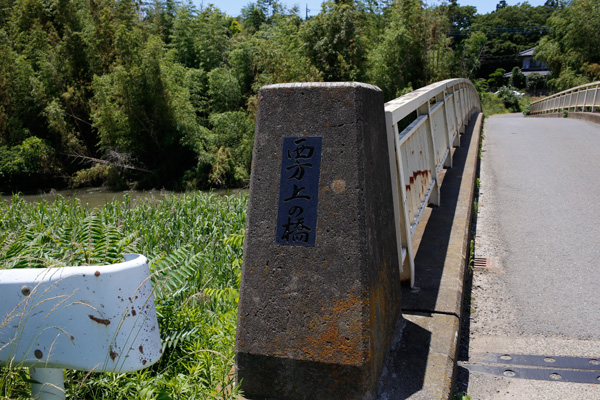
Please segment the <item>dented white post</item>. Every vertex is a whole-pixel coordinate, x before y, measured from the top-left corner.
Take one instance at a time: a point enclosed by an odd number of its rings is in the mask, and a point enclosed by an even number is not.
[[[31,368],[32,379],[40,383],[31,385],[34,398],[43,399],[64,399],[64,386],[62,380],[62,368],[99,372],[130,372],[148,367],[159,360],[162,350],[147,259],[140,254],[125,255],[125,262],[112,265],[53,268],[43,269],[18,269],[0,270],[0,364]]]

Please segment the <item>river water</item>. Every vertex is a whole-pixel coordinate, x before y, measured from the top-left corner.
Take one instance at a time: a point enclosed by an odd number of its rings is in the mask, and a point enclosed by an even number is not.
[[[164,190],[159,190],[139,191],[135,190],[119,191],[113,191],[104,187],[98,187],[94,188],[71,189],[55,191],[56,190],[47,193],[20,195],[24,200],[33,202],[40,201],[54,202],[59,196],[68,200],[78,198],[82,204],[86,204],[92,208],[100,207],[109,202],[114,201],[122,201],[127,195],[133,203],[139,200],[152,198],[159,199],[164,196],[183,194],[180,192],[175,192]],[[248,189],[218,189],[211,192],[222,195],[243,195],[248,193]],[[1,195],[2,201],[11,201],[12,195]]]

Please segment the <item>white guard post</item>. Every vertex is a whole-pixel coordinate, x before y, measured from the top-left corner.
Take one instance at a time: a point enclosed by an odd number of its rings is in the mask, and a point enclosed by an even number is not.
[[[32,393],[34,400],[65,399],[62,368],[99,372],[130,372],[148,367],[159,360],[162,349],[147,259],[143,255],[129,254],[124,256],[125,262],[112,265],[53,268],[43,269],[18,269],[0,270],[0,365],[30,368],[31,379],[40,383],[32,383]]]

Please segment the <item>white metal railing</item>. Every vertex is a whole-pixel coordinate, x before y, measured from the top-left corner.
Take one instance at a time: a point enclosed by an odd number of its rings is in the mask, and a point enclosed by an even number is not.
[[[435,83],[414,91],[385,104],[385,110],[393,194],[398,249],[401,265],[401,278],[405,281],[410,280],[410,285],[414,288],[414,260],[412,248],[412,239],[427,204],[440,205],[440,182],[439,177],[442,167],[452,167],[452,147],[460,146],[460,136],[472,115],[481,109],[480,99],[475,88],[468,79],[452,79]],[[402,127],[409,121],[408,127]]]
[[[575,87],[555,94],[534,102],[530,103],[530,115],[562,112],[566,110],[570,112],[595,112],[600,109],[600,81],[599,81]]]

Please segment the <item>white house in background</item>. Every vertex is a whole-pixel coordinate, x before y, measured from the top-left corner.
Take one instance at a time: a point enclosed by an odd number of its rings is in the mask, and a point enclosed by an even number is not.
[[[534,72],[540,73],[541,75],[545,76],[550,74],[550,71],[543,61],[539,60],[535,60],[533,57],[535,49],[535,47],[520,52],[518,56],[521,60],[521,65],[520,71],[526,76]],[[504,73],[504,77],[511,77],[512,72]]]

